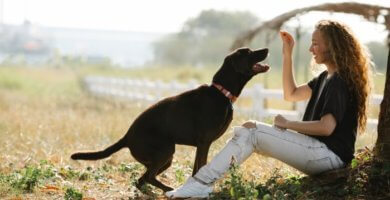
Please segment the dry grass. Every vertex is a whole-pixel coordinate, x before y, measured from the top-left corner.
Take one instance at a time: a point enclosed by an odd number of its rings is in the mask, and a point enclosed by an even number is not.
[[[122,150],[107,159],[94,162],[78,162],[70,160],[70,154],[78,150],[101,149],[113,143],[123,135],[137,115],[146,108],[140,102],[123,102],[93,98],[83,93],[78,84],[77,75],[95,72],[94,70],[75,71],[68,68],[55,69],[49,68],[12,68],[2,67],[0,73],[0,174],[9,174],[30,164],[37,164],[41,160],[47,160],[58,169],[70,167],[79,171],[84,171],[88,166],[97,169],[107,166],[118,166],[122,163],[130,163],[134,161],[127,150]],[[54,190],[36,189],[33,193],[21,194],[4,192],[0,185],[0,198],[12,198],[16,196],[28,199],[51,199],[62,198],[64,194],[64,188],[70,186],[80,189],[85,196],[100,199],[119,199],[123,197],[130,197],[135,194],[139,195],[129,183],[130,175],[117,172],[104,174],[105,181],[81,181],[77,180],[71,181],[63,179],[54,183],[61,190]],[[247,178],[263,181],[267,179],[275,168],[280,168],[282,174],[300,174],[297,171],[276,160],[258,155],[252,155],[241,167]],[[164,182],[176,187],[190,175],[195,152],[193,147],[183,146],[177,146],[173,165],[160,177]],[[206,79],[211,80],[210,72],[203,74],[199,70],[186,75],[186,70],[167,70],[163,72],[169,74],[169,78],[180,77],[200,79],[203,83]],[[210,160],[224,145],[233,132],[230,130],[212,145],[209,155]],[[374,144],[375,134],[365,134],[359,140],[358,147]],[[231,126],[242,124],[248,118],[241,116],[236,116]],[[155,70],[149,69],[142,75],[154,77]],[[137,76],[142,73],[137,71]],[[156,190],[157,195],[162,195]],[[104,74],[101,69],[99,73]]]

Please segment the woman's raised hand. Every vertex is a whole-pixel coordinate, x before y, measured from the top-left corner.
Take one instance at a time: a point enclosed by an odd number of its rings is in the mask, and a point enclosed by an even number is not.
[[[282,40],[283,46],[283,54],[286,55],[292,55],[292,52],[294,45],[295,42],[294,39],[291,34],[285,31],[280,31],[279,33]]]

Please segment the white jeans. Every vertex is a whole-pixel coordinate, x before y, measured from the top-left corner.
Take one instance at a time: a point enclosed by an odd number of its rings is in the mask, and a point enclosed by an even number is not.
[[[280,130],[268,124],[256,122],[257,128],[250,130],[244,127],[234,127],[234,136],[220,152],[214,157],[210,163],[204,166],[198,171],[194,177],[200,181],[209,184],[214,182],[225,174],[228,170],[233,158],[237,164],[241,164],[254,152],[264,154],[279,160],[301,171],[306,174],[311,175],[334,169],[341,168],[345,166],[344,162],[323,143],[316,139],[299,133],[287,130]]]

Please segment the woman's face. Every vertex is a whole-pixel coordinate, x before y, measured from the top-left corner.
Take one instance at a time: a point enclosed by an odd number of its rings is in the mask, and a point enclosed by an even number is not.
[[[324,64],[328,61],[329,57],[329,53],[328,48],[326,44],[325,40],[319,30],[315,30],[312,35],[312,42],[310,47],[309,50],[312,53],[313,57],[317,64]]]

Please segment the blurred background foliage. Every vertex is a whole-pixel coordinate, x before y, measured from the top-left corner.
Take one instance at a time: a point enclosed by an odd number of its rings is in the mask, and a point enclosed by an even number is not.
[[[234,39],[245,31],[254,27],[263,21],[251,12],[239,11],[235,12],[227,11],[220,11],[211,9],[202,11],[199,15],[186,21],[179,32],[167,34],[156,34],[121,32],[97,31],[40,27],[34,25],[27,21],[19,27],[4,25],[0,28],[0,60],[2,64],[7,66],[18,65],[41,65],[58,67],[65,66],[83,67],[84,66],[133,68],[138,67],[181,67],[216,68],[220,66],[225,56],[230,52],[230,48]],[[296,36],[298,27],[300,38],[295,49],[297,70],[309,68],[311,55],[308,50],[311,42],[311,33],[313,24],[301,24],[296,27],[282,27]],[[278,35],[274,30],[257,35],[249,46],[253,48],[269,47],[270,55],[266,61],[275,69],[281,69],[281,43]],[[377,70],[383,73],[386,63],[386,51],[385,41],[372,40],[366,44],[370,51]],[[74,46],[85,46],[79,50]]]

